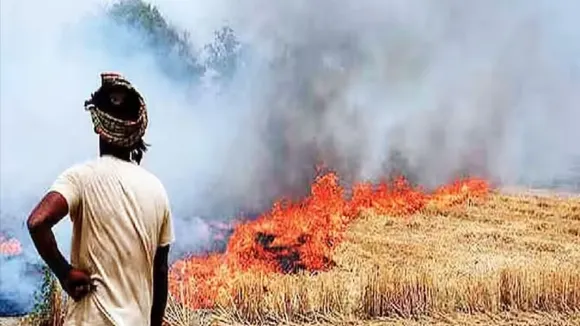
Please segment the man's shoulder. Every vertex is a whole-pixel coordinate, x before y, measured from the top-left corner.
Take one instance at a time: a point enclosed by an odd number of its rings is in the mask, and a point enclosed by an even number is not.
[[[99,157],[79,162],[72,165],[63,172],[64,175],[76,178],[80,178],[91,177],[99,175],[106,175],[121,171],[121,175],[130,176],[133,180],[138,180],[139,184],[148,184],[146,188],[150,189],[152,187],[159,191],[159,195],[167,196],[166,189],[160,178],[151,171],[140,165],[108,157]]]
[[[152,172],[143,167],[139,166],[138,167],[145,178],[153,185],[154,185],[159,188],[159,190],[163,192],[164,195],[165,193],[165,187],[162,181]]]
[[[71,165],[63,171],[63,175],[76,176],[89,176],[113,174],[123,171],[122,174],[124,174],[128,171],[145,181],[157,183],[160,183],[159,179],[149,171],[138,165],[117,159],[113,159],[108,157],[98,157],[76,162]]]
[[[111,171],[111,163],[115,163],[109,160],[105,157],[97,157],[75,162],[69,167],[65,171],[65,173],[79,175],[94,175],[100,173],[106,173]]]
[[[147,195],[156,197],[155,201],[157,204],[168,208],[170,205],[169,197],[165,187],[161,180],[152,172],[143,167],[139,166],[138,167],[142,174],[138,178],[138,184],[142,185],[142,189],[147,189]],[[144,181],[147,184],[143,184]]]
[[[92,170],[96,167],[98,163],[96,159],[87,159],[87,160],[75,162],[65,169],[63,170],[62,174],[72,176],[81,175],[88,172]]]
[[[135,165],[131,168],[137,173],[137,177],[140,183],[147,182],[150,186],[154,187],[159,191],[160,195],[167,196],[166,189],[163,183],[159,177],[155,173],[140,165]]]

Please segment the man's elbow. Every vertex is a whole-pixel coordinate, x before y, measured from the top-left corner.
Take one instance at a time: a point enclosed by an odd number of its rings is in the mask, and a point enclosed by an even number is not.
[[[49,230],[65,216],[68,212],[68,205],[63,196],[55,192],[49,192],[37,205],[30,214],[27,221],[27,227],[31,233],[40,231]]]
[[[34,215],[30,215],[27,221],[27,227],[29,231],[31,234],[36,233],[40,230],[45,229],[47,226],[44,219],[42,217],[32,214]]]

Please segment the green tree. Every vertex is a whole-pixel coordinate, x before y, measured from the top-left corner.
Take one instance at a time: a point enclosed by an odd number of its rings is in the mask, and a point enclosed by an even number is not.
[[[166,20],[156,7],[142,0],[120,0],[111,6],[107,13],[114,22],[121,26],[129,28],[137,33],[142,37],[145,47],[152,51],[155,56],[157,63],[170,77],[177,79],[199,79],[209,68],[217,73],[219,77],[230,77],[236,71],[240,46],[232,28],[226,26],[216,32],[214,41],[202,47],[207,53],[207,58],[202,62],[198,61],[199,56],[193,51],[194,47],[187,32],[181,31]]]
[[[115,3],[109,10],[108,14],[115,22],[122,26],[128,27],[140,34],[143,38],[145,44],[150,50],[154,51],[155,58],[162,69],[172,77],[183,78],[189,78],[203,74],[204,68],[198,64],[189,39],[189,35],[185,32],[181,32],[175,27],[169,24],[156,7],[141,0],[123,0]]]
[[[222,76],[229,77],[234,73],[237,67],[241,45],[235,36],[234,30],[227,26],[215,32],[215,37],[214,42],[205,46],[205,52],[207,50],[208,58],[205,63],[206,68],[212,69]]]

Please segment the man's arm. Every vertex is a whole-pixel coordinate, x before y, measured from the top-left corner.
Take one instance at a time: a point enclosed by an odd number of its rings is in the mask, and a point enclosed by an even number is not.
[[[33,210],[28,219],[27,224],[31,237],[37,250],[42,258],[56,276],[62,285],[64,290],[75,300],[79,300],[91,291],[90,276],[84,271],[74,269],[66,260],[58,248],[52,228],[68,214],[68,204],[65,198],[58,192],[50,191]]]
[[[68,214],[68,205],[64,197],[60,194],[56,192],[49,192],[32,211],[28,219],[27,224],[30,234],[36,248],[40,255],[59,280],[64,280],[72,268],[59,250],[55,238],[52,228]]]
[[[153,301],[151,313],[151,326],[161,326],[164,317],[168,294],[168,261],[169,245],[158,247],[155,254],[153,270]]]

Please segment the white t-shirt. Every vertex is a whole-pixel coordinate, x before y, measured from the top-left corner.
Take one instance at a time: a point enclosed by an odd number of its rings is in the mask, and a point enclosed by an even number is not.
[[[89,162],[73,166],[60,175],[50,189],[63,195],[68,204],[73,227],[71,255],[71,265],[89,271],[96,287],[94,291],[77,303],[71,300],[65,323],[66,326],[98,326],[102,325],[126,326],[149,325],[153,294],[153,264],[156,248],[170,244],[174,240],[172,220],[168,198],[165,189],[162,184],[155,176],[138,165],[109,156],[104,156]]]

